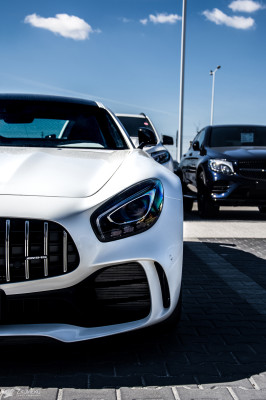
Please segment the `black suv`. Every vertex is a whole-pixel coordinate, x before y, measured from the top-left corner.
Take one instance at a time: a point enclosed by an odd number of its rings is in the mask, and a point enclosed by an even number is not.
[[[225,125],[223,126],[208,126],[197,133],[188,150],[182,157],[179,165],[178,174],[182,182],[184,198],[184,209],[187,211],[191,210],[194,200],[197,199],[199,214],[203,217],[210,217],[216,215],[219,210],[220,205],[226,206],[227,205],[236,206],[243,205],[258,206],[260,212],[266,213],[266,126],[236,125]]]

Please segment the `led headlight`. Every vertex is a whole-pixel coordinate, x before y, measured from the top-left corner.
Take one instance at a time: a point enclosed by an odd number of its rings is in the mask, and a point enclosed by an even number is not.
[[[161,164],[165,163],[170,160],[170,155],[168,151],[166,150],[160,150],[162,151],[158,151],[151,153],[151,155],[155,160],[156,161]]]
[[[96,210],[91,217],[91,223],[94,231],[99,240],[104,242],[116,240],[120,239],[140,233],[150,228],[156,222],[160,215],[163,204],[163,188],[161,182],[157,179],[150,179],[141,182],[127,189],[113,197]]]
[[[215,159],[210,159],[209,161],[209,165],[210,169],[216,172],[225,174],[226,175],[230,175],[234,173],[233,165],[232,162],[226,161],[227,160]]]

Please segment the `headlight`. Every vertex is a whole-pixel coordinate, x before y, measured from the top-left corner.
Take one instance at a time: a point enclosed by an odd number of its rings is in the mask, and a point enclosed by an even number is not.
[[[156,161],[161,164],[166,163],[170,158],[170,153],[166,150],[160,150],[162,151],[158,151],[151,153],[151,155],[155,160]]]
[[[150,228],[156,222],[160,215],[163,204],[163,188],[161,182],[156,179],[150,179],[141,182],[129,188],[113,197],[95,211],[91,217],[91,223],[94,231],[97,237],[100,241],[106,242],[120,239],[140,233]]]
[[[222,173],[226,175],[230,175],[234,173],[233,165],[232,162],[231,162],[224,160],[214,159],[210,159],[209,161],[209,165],[210,169],[216,172]]]

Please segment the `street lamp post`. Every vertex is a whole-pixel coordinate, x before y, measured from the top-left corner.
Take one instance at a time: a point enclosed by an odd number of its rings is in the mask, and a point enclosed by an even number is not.
[[[211,109],[211,116],[210,125],[214,124],[213,123],[213,118],[214,102],[214,95],[215,79],[215,74],[217,71],[217,70],[221,68],[221,66],[217,66],[217,67],[213,72],[211,69],[210,74],[213,77],[212,82],[212,92]]]
[[[178,138],[177,145],[178,151],[178,155],[177,160],[179,163],[182,156],[183,138],[183,113],[184,91],[184,83],[185,61],[185,49],[186,27],[186,0],[183,0],[182,15],[182,23],[181,46],[181,51],[180,74],[180,87],[179,110],[179,117]]]

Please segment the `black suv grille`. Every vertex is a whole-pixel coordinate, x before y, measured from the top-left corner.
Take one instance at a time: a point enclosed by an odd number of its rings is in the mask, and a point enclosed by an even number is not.
[[[56,276],[73,271],[79,265],[79,256],[75,245],[69,234],[64,230],[62,226],[56,223],[37,220],[11,219],[6,219],[0,218],[0,284],[7,283],[19,282]]]
[[[246,161],[239,161],[238,166],[239,171],[239,175],[240,175],[247,178],[258,180],[266,180],[266,160],[250,160]]]

